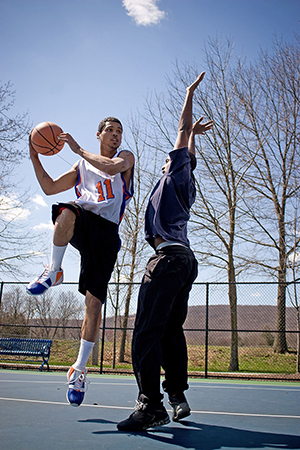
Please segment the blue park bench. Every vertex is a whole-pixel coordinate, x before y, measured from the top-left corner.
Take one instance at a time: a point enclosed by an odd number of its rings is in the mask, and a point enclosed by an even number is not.
[[[52,340],[44,339],[36,339],[14,338],[0,338],[0,360],[7,360],[7,358],[2,358],[1,355],[14,356],[41,357],[43,360],[40,369],[41,372],[45,363],[47,367],[47,371],[49,371],[49,366],[48,361],[50,357],[50,351],[52,343]],[[23,359],[8,359],[11,361],[18,361]],[[35,362],[35,360],[27,360],[30,362]]]

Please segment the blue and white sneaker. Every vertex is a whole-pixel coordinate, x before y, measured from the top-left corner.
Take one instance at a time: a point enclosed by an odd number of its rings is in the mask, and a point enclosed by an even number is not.
[[[26,288],[26,292],[30,295],[40,295],[44,293],[49,287],[56,286],[63,282],[63,270],[61,269],[57,271],[52,269],[48,264],[45,269],[41,275],[29,283]]]
[[[72,365],[67,374],[67,378],[69,385],[68,390],[66,396],[68,402],[73,406],[77,407],[82,403],[88,382],[86,378],[87,370],[83,371],[75,369]]]

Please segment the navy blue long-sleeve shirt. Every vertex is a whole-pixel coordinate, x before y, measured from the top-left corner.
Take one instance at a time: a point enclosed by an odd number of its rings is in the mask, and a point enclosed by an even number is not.
[[[161,236],[165,241],[177,242],[189,246],[189,241],[187,237],[187,224],[190,217],[190,209],[195,200],[196,192],[194,178],[192,174],[190,157],[187,146],[183,148],[174,150],[169,153],[171,161],[168,172],[164,174],[156,185],[151,193],[145,216],[145,238],[154,249],[154,240],[157,236]]]

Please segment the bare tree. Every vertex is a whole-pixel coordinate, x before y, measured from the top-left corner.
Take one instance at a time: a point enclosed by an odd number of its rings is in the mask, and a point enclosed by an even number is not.
[[[291,241],[293,205],[290,200],[299,194],[299,46],[277,43],[273,56],[262,52],[258,64],[248,67],[242,58],[234,65],[232,44],[229,40],[225,45],[216,40],[209,42],[205,50],[206,78],[202,88],[195,96],[195,112],[197,116],[204,114],[215,122],[214,130],[205,139],[201,138],[198,145],[198,167],[196,171],[198,194],[191,221],[192,231],[197,237],[195,245],[199,260],[222,270],[227,269],[232,336],[231,343],[231,358],[229,369],[238,371],[237,301],[236,278],[240,271],[256,264],[277,275],[278,283],[277,332],[273,348],[279,352],[285,352],[287,348],[285,337],[285,313],[286,261],[294,246]],[[159,129],[166,142],[171,138],[162,114],[167,114],[169,125],[173,124],[184,94],[184,87],[195,77],[197,70],[189,65],[179,68],[177,63],[174,82],[169,84],[169,102],[163,101],[155,113],[150,116],[163,123]]]
[[[71,324],[74,325],[74,321],[77,326],[81,326],[82,320],[84,316],[84,303],[78,300],[78,298],[70,291],[66,291],[59,293],[58,297],[56,301],[53,305],[53,310],[50,315],[53,316],[56,327],[53,332],[53,337],[55,336],[59,327],[63,327],[60,335],[64,340],[66,336],[66,327]]]
[[[0,271],[18,277],[24,273],[21,262],[31,258],[35,255],[31,250],[33,240],[37,237],[26,228],[26,219],[29,214],[29,197],[27,192],[24,192],[24,186],[21,184],[22,180],[16,179],[15,172],[12,178],[14,169],[22,162],[28,152],[23,150],[26,145],[30,129],[28,118],[28,113],[18,114],[13,117],[9,117],[9,111],[14,104],[15,98],[15,92],[12,88],[12,84],[9,82],[4,85],[0,85],[0,193]]]
[[[208,119],[214,120],[214,128],[204,137],[202,136],[197,144],[197,167],[194,173],[196,178],[197,192],[196,201],[192,209],[192,214],[190,222],[190,235],[198,258],[202,264],[211,265],[222,271],[226,270],[229,287],[229,298],[231,317],[231,356],[228,370],[239,370],[238,353],[236,272],[237,264],[235,260],[237,231],[239,222],[241,218],[238,213],[238,205],[243,194],[242,180],[252,163],[251,157],[246,162],[239,157],[238,139],[242,131],[240,126],[235,119],[235,82],[232,76],[233,66],[233,44],[229,41],[224,45],[217,41],[210,41],[205,51],[205,66],[206,74],[203,84],[194,97],[194,113],[196,119],[203,115]],[[174,74],[174,81],[168,80],[169,100],[161,99],[155,112],[151,103],[151,116],[156,123],[166,144],[173,142],[181,105],[185,94],[185,88],[200,71],[189,65],[180,66],[176,62]]]
[[[54,338],[56,333],[56,328],[53,333],[52,325],[53,327],[55,324],[55,319],[52,313],[54,309],[54,299],[52,293],[47,291],[42,295],[38,296],[34,296],[32,300],[32,304],[34,308],[34,318],[38,326],[40,327],[36,333],[39,337],[46,338]]]
[[[288,349],[286,339],[286,303],[287,261],[290,254],[298,248],[300,240],[299,235],[295,243],[293,238],[294,216],[294,199],[299,198],[300,181],[299,177],[300,161],[299,134],[300,90],[300,61],[299,38],[290,45],[276,39],[272,53],[261,52],[257,62],[248,69],[244,69],[239,72],[237,88],[239,103],[243,108],[243,112],[238,119],[245,131],[245,136],[240,145],[248,158],[255,155],[254,162],[247,176],[247,189],[251,188],[252,194],[244,198],[244,211],[248,221],[247,240],[256,247],[251,256],[246,258],[251,265],[255,265],[278,279],[277,308],[277,331],[274,343],[274,351],[284,354]]]
[[[237,313],[237,291],[236,286],[237,276],[245,266],[239,264],[238,256],[240,244],[239,234],[243,221],[243,217],[240,212],[239,205],[245,193],[242,182],[253,162],[252,156],[247,159],[240,159],[239,140],[242,133],[241,125],[235,120],[235,115],[240,113],[236,110],[235,93],[236,80],[231,76],[234,69],[233,54],[233,43],[228,40],[224,45],[217,40],[209,42],[205,52],[207,69],[207,78],[204,90],[199,92],[198,105],[205,115],[214,120],[215,126],[205,141],[200,139],[197,153],[198,159],[197,183],[198,199],[193,210],[193,232],[200,236],[201,246],[197,246],[200,261],[208,261],[215,267],[222,270],[226,269],[227,275],[231,325],[231,352],[229,370],[239,371],[238,350]],[[241,68],[245,62],[240,60]]]
[[[28,120],[28,113],[18,114],[13,118],[9,117],[9,111],[14,104],[16,94],[10,81],[4,85],[0,85],[0,163],[1,161],[0,170],[0,181],[1,191],[5,185],[5,177],[10,174],[14,167],[25,157],[25,153],[21,152],[18,146],[19,142],[26,140],[30,130],[30,126]]]
[[[146,253],[149,247],[144,238],[144,216],[149,194],[153,187],[155,182],[154,174],[156,171],[157,152],[155,148],[149,151],[146,143],[147,127],[142,128],[138,119],[131,118],[128,125],[131,135],[124,140],[135,156],[135,162],[134,195],[132,200],[126,210],[124,218],[121,227],[120,232],[123,243],[118,260],[122,262],[121,270],[122,274],[122,281],[126,280],[127,284],[127,288],[124,300],[125,305],[122,326],[122,333],[119,356],[119,362],[124,362],[128,319],[130,311],[130,304],[134,290],[133,282],[137,280],[144,268],[144,262]]]
[[[126,295],[127,284],[122,283],[123,276],[122,275],[122,271],[125,270],[126,265],[125,260],[127,252],[123,251],[119,253],[115,265],[113,273],[113,282],[108,287],[108,293],[107,300],[109,299],[111,303],[114,312],[113,335],[113,345],[112,368],[115,368],[116,361],[117,347],[117,337],[118,317],[121,321],[121,317],[119,315],[121,310],[124,305],[124,299]],[[121,362],[124,362],[125,349],[124,347],[123,353],[123,357]],[[121,322],[119,326],[122,326]]]
[[[19,287],[9,292],[4,294],[2,300],[0,307],[0,319],[1,323],[8,326],[3,327],[2,330],[3,335],[14,336],[18,335],[25,336],[29,336],[29,327],[25,327],[28,325],[28,317],[26,307],[25,297],[20,288]],[[13,325],[22,325],[22,327],[17,327]]]

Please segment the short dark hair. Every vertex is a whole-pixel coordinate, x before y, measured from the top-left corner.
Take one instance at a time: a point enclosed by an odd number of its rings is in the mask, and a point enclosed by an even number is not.
[[[105,126],[106,122],[114,122],[119,123],[123,131],[123,127],[122,124],[119,119],[118,119],[114,117],[108,117],[104,119],[103,119],[100,123],[98,127],[98,131],[100,134]]]

